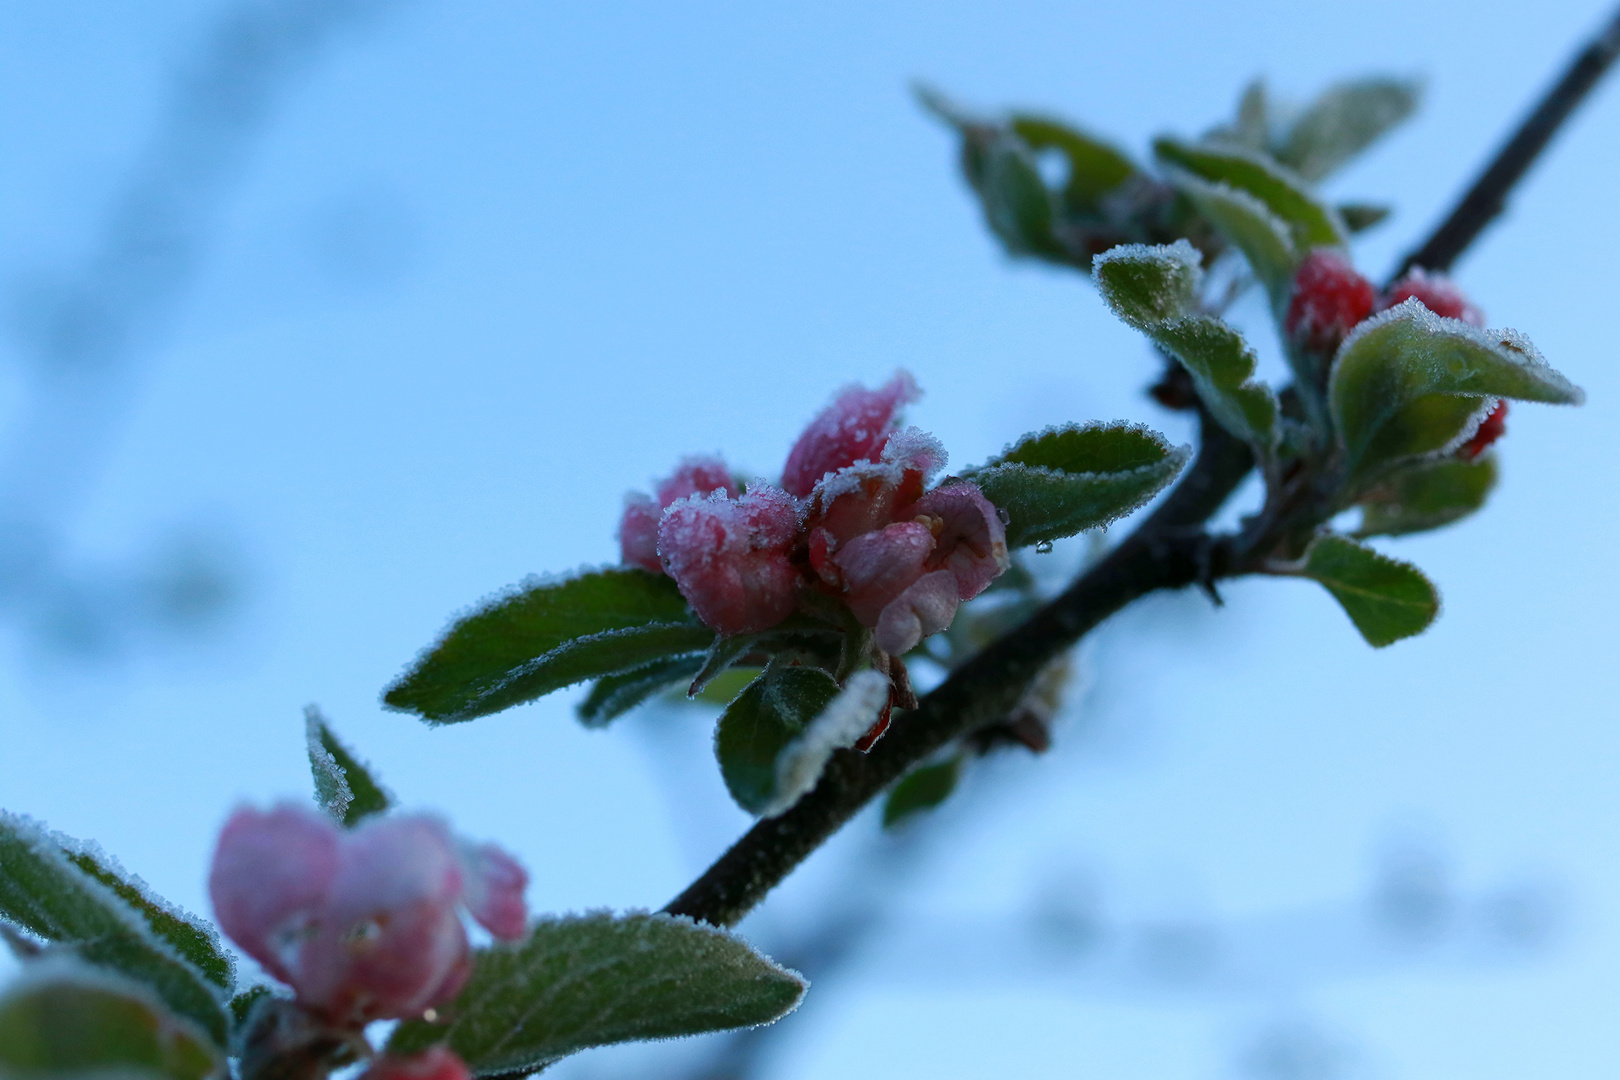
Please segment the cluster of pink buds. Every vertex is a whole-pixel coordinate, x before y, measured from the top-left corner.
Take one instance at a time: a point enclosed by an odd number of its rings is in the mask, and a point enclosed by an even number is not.
[[[896,411],[920,395],[912,377],[901,371],[879,390],[848,387],[813,421],[791,449],[779,487],[759,481],[741,490],[720,460],[689,458],[658,490],[657,500],[636,492],[628,498],[619,533],[623,562],[669,574],[703,622],[725,636],[765,631],[785,620],[811,592],[839,599],[862,625],[873,629],[875,647],[894,657],[906,653],[925,637],[949,627],[959,604],[978,595],[1008,564],[1004,523],[975,483],[954,478],[928,491],[928,482],[946,463],[939,441],[915,428],[897,428]]]
[[[371,817],[349,831],[301,805],[282,804],[265,813],[249,806],[236,811],[222,830],[208,883],[218,922],[227,935],[270,974],[293,988],[298,1003],[335,1028],[356,1030],[373,1020],[415,1017],[454,998],[471,973],[470,947],[459,911],[463,908],[498,939],[513,940],[525,934],[527,916],[523,895],[528,875],[509,855],[492,845],[475,845],[456,837],[436,818],[416,814]],[[406,1080],[449,1080],[443,1062],[411,1059]],[[406,1068],[402,1059],[380,1059],[375,1067]]]

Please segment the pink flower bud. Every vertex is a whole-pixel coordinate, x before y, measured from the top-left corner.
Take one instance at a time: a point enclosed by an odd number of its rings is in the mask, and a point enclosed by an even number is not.
[[[627,494],[618,534],[621,548],[621,561],[627,565],[636,566],[658,573],[663,572],[657,546],[658,527],[663,511],[675,502],[694,495],[705,496],[718,491],[735,498],[737,489],[729,470],[721,459],[716,457],[694,456],[683,459],[673,475],[660,483],[656,500],[639,491]]]
[[[920,577],[883,608],[875,626],[874,641],[878,648],[891,655],[898,656],[910,651],[924,638],[947,628],[954,618],[959,602],[957,581],[949,570],[937,570]]]
[[[955,481],[929,492],[903,513],[928,520],[931,528],[935,528],[935,548],[927,563],[929,569],[942,568],[951,571],[957,582],[959,600],[973,599],[1010,565],[1004,526],[996,509],[976,485],[968,481]]]
[[[1416,268],[1392,287],[1378,302],[1377,311],[1383,311],[1395,307],[1409,299],[1416,299],[1433,313],[1442,317],[1457,319],[1477,327],[1485,326],[1484,315],[1445,274],[1428,274],[1420,268]]]
[[[466,1064],[454,1051],[443,1045],[437,1045],[415,1055],[407,1056],[385,1053],[373,1059],[357,1080],[470,1080],[471,1074]]]
[[[1475,459],[1505,434],[1505,420],[1508,410],[1508,400],[1500,399],[1486,416],[1474,433],[1456,452],[1456,456],[1467,462]]]
[[[814,419],[791,450],[784,471],[782,485],[786,491],[801,498],[807,496],[824,476],[859,462],[878,462],[891,431],[895,413],[901,405],[916,400],[921,394],[909,373],[901,371],[879,390],[871,391],[859,386],[851,386],[842,391],[832,404]]]
[[[267,813],[248,807],[235,812],[222,831],[210,876],[210,892],[222,930],[268,971],[292,987],[300,1003],[323,1013],[335,1024],[361,1024],[371,1020],[414,1016],[455,996],[470,972],[469,946],[458,908],[465,901],[474,917],[500,938],[521,937],[526,920],[521,896],[527,875],[510,857],[490,846],[475,847],[456,840],[442,823],[432,817],[407,815],[370,818],[351,831],[299,806],[283,804]]]
[[[668,508],[659,524],[659,549],[664,571],[670,575],[703,622],[724,635],[764,631],[782,621],[794,610],[799,573],[789,559],[801,519],[797,501],[779,489],[759,485],[735,500],[718,493],[707,498],[691,497]]]
[[[882,610],[923,574],[925,562],[934,549],[936,541],[927,525],[916,522],[899,522],[852,539],[839,550],[832,560],[840,572],[847,603],[857,619],[865,626],[874,626],[878,623]]]
[[[1331,356],[1353,327],[1372,314],[1375,297],[1372,285],[1359,274],[1343,253],[1330,249],[1317,249],[1306,257],[1295,276],[1292,295],[1285,314],[1284,327],[1286,333],[1302,351],[1318,356]]]

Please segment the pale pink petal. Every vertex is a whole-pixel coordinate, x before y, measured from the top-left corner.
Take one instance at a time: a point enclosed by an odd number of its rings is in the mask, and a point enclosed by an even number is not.
[[[832,560],[840,573],[846,601],[857,619],[865,626],[876,626],[884,608],[923,574],[925,562],[936,544],[927,525],[915,522],[900,522],[854,538],[837,551]]]
[[[618,534],[621,550],[621,561],[626,565],[639,567],[658,573],[662,572],[657,550],[657,531],[662,509],[648,496],[638,491],[627,494]]]
[[[471,1074],[465,1062],[450,1048],[441,1044],[433,1046],[419,1054],[407,1056],[386,1053],[374,1058],[357,1080],[470,1080]]]
[[[720,495],[679,501],[665,512],[659,528],[659,551],[665,572],[674,578],[681,592],[705,624],[725,635],[763,631],[783,620],[795,607],[798,572],[789,559],[789,549],[799,525],[797,502],[776,489],[760,487],[735,500]]]
[[[293,984],[300,1001],[320,1009],[339,1022],[411,1017],[455,994],[466,978],[468,943],[457,909],[463,890],[460,863],[448,830],[436,819],[421,816],[373,817],[343,836],[339,869],[327,904],[301,950]]]
[[[528,880],[527,872],[514,858],[494,844],[475,845],[459,841],[458,849],[463,869],[464,903],[474,919],[500,940],[517,940],[524,936],[528,924],[524,893]]]
[[[890,463],[862,463],[846,467],[824,477],[814,488],[807,502],[809,519],[813,527],[825,529],[838,544],[883,527],[893,521],[895,507],[912,499],[902,499],[900,488],[906,477],[904,470]],[[913,497],[921,491],[920,482]]]
[[[844,389],[830,406],[815,418],[791,450],[784,471],[782,487],[795,496],[805,497],[825,475],[861,461],[878,461],[891,430],[895,412],[903,404],[916,400],[921,394],[909,373],[901,371],[876,392],[855,385]]]
[[[711,456],[692,456],[682,460],[675,473],[658,486],[657,501],[661,509],[679,500],[693,495],[706,496],[720,490],[732,498],[738,494],[733,475],[720,458]]]
[[[957,581],[949,570],[938,570],[921,576],[883,609],[875,627],[874,642],[878,648],[891,655],[902,655],[912,649],[924,638],[949,626],[959,605]]]
[[[233,813],[220,834],[210,873],[209,888],[216,918],[223,932],[275,977],[292,984],[298,941],[323,907],[338,872],[340,829],[326,817],[298,805],[282,804],[266,813],[246,806]]]
[[[904,512],[926,520],[935,531],[936,545],[927,565],[950,570],[957,582],[959,600],[973,599],[1010,565],[1004,526],[997,511],[976,485],[968,481],[956,481],[929,492]]]

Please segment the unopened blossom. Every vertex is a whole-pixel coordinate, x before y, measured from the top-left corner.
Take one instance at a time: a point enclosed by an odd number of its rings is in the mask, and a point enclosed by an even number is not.
[[[208,884],[218,922],[225,933],[272,975],[292,987],[299,1002],[336,1024],[359,1025],[372,1020],[412,1017],[454,998],[470,973],[470,948],[460,914],[462,907],[499,939],[517,939],[525,932],[526,914],[522,895],[528,876],[512,857],[492,845],[473,845],[456,837],[437,818],[421,815],[372,816],[350,831],[299,805],[283,803],[266,812],[247,806],[234,812],[221,832]]]
[[[1505,420],[1508,409],[1508,400],[1499,399],[1471,437],[1458,448],[1455,455],[1465,461],[1473,461],[1506,433]]]
[[[1284,332],[1301,351],[1317,357],[1330,357],[1351,330],[1373,312],[1376,296],[1372,284],[1356,271],[1349,259],[1339,251],[1323,248],[1312,252],[1304,259],[1295,275],[1289,302],[1284,315]]]
[[[977,596],[1008,564],[1005,529],[995,509],[972,482],[955,479],[929,492],[928,483],[945,466],[946,454],[936,438],[917,429],[898,427],[897,410],[919,396],[914,379],[901,371],[879,390],[847,387],[809,425],[790,451],[780,487],[756,483],[742,496],[726,490],[684,497],[659,511],[656,548],[660,564],[704,622],[724,635],[764,631],[785,619],[811,590],[843,600],[858,622],[873,629],[876,647],[891,655],[903,654],[929,635],[949,626],[961,601]],[[626,543],[626,562],[636,563]]]
[[[694,495],[709,495],[718,491],[734,497],[737,493],[735,481],[722,460],[715,457],[694,456],[683,460],[674,474],[658,485],[655,498],[637,491],[627,495],[619,531],[622,559],[625,563],[661,573],[658,549],[658,527],[663,512],[676,502]]]
[[[1409,299],[1415,299],[1435,314],[1447,318],[1454,318],[1477,327],[1485,326],[1484,314],[1446,275],[1427,272],[1420,268],[1416,268],[1393,286],[1378,300],[1377,311],[1383,311],[1395,307]]]
[[[437,1045],[415,1055],[401,1055],[385,1053],[373,1059],[356,1080],[470,1080],[471,1074],[466,1063],[453,1051],[444,1045]]]

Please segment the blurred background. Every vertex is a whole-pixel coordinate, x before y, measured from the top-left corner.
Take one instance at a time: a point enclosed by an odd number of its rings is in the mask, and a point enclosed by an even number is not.
[[[1030,429],[1073,419],[1141,419],[1186,442],[1190,427],[1143,396],[1159,364],[1078,275],[1004,259],[955,172],[953,139],[914,105],[907,85],[923,78],[972,106],[1047,108],[1140,152],[1155,132],[1194,134],[1227,117],[1250,77],[1301,100],[1336,78],[1381,71],[1429,79],[1424,110],[1330,184],[1332,196],[1397,204],[1396,216],[1357,242],[1362,268],[1378,278],[1431,226],[1578,43],[1607,17],[1599,4],[1193,4],[543,5],[432,0],[12,0],[0,13],[0,802],[105,847],[166,897],[199,912],[213,834],[233,803],[307,794],[301,707],[315,701],[406,804],[442,809],[469,835],[500,839],[531,867],[537,911],[661,906],[745,828],[709,758],[711,713],[671,703],[594,732],[574,722],[571,694],[439,731],[378,707],[379,689],[462,608],[525,575],[611,561],[620,498],[699,450],[774,475],[796,431],[843,384],[910,368],[928,393],[909,416],[969,465]],[[1372,652],[1325,592],[1301,581],[1235,581],[1219,611],[1197,593],[1149,598],[1094,635],[1052,753],[989,758],[945,809],[894,835],[861,817],[742,927],[817,982],[805,1007],[764,1035],[585,1053],[557,1076],[1269,1078],[1613,1076],[1620,1047],[1620,784],[1615,555],[1620,478],[1606,460],[1620,429],[1611,311],[1620,279],[1620,86],[1608,82],[1575,118],[1456,274],[1496,325],[1522,328],[1590,397],[1585,409],[1514,408],[1498,494],[1475,520],[1381,547],[1422,566],[1444,591],[1444,615],[1423,638]],[[1053,580],[1076,566],[1079,544],[1034,561]]]

